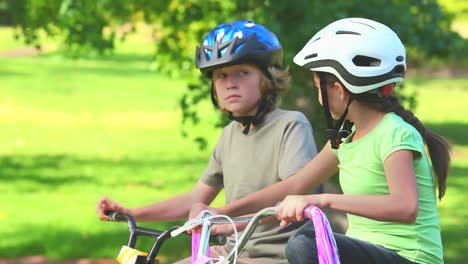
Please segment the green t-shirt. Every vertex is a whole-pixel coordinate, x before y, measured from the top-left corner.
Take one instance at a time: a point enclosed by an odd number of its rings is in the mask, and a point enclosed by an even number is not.
[[[388,113],[371,132],[354,142],[349,142],[353,135],[349,136],[336,152],[339,162],[340,174],[339,172],[340,183],[344,194],[384,195],[389,193],[388,186],[384,170],[384,161],[393,153],[402,149],[414,151],[414,164],[419,196],[419,205],[417,218],[415,222],[411,224],[392,222],[382,222],[348,213],[349,227],[347,232],[348,236],[378,244],[395,251],[402,256],[414,262],[432,264],[443,263],[443,253],[438,215],[436,205],[437,200],[432,172],[428,159],[425,152],[423,139],[416,129],[394,113]]]

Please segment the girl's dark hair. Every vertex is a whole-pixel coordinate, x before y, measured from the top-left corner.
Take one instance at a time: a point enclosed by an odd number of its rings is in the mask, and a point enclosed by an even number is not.
[[[438,195],[439,200],[444,196],[446,189],[446,184],[451,158],[451,147],[446,139],[439,135],[426,129],[420,120],[415,116],[413,112],[404,108],[397,97],[391,95],[384,98],[380,93],[367,92],[360,94],[352,94],[354,100],[358,101],[372,108],[382,112],[393,112],[400,116],[404,121],[415,127],[425,140],[435,174],[437,179]],[[334,75],[326,73],[319,73],[320,78],[324,77],[327,82],[327,84],[339,81]]]

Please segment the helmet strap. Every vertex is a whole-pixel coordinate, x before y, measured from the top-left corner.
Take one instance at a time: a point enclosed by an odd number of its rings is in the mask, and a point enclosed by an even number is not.
[[[253,127],[261,123],[263,120],[266,114],[272,110],[268,106],[267,100],[264,99],[266,98],[262,98],[259,102],[258,109],[255,115],[253,116],[234,116],[231,112],[227,112],[227,115],[230,120],[233,120],[238,122],[242,124],[243,128],[242,133],[246,135],[249,133],[251,127]]]
[[[211,83],[211,92],[210,90],[211,100],[212,104],[216,107],[214,108],[219,108],[219,105],[215,95],[215,90],[213,80]]]
[[[327,88],[327,84],[325,80],[320,80],[320,90],[322,97],[323,106],[325,117],[327,124],[327,128],[326,132],[331,144],[332,149],[338,149],[342,142],[342,138],[344,138],[350,135],[353,124],[350,120],[344,120],[348,112],[349,106],[353,100],[353,98],[351,95],[348,99],[347,105],[345,110],[334,126],[333,123],[333,119],[330,112],[328,97]]]
[[[259,68],[267,78],[268,79],[271,81],[273,81],[273,78],[268,68],[268,66],[258,65]]]

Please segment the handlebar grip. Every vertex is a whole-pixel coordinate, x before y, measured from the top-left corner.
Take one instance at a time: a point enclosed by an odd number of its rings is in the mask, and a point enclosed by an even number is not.
[[[113,211],[107,211],[103,212],[108,216],[108,221],[123,222],[129,221],[128,220],[128,215],[123,214],[119,212]]]
[[[304,208],[303,212],[303,216],[306,218],[312,219],[313,217],[312,211],[313,207],[314,206],[306,206],[308,207]]]

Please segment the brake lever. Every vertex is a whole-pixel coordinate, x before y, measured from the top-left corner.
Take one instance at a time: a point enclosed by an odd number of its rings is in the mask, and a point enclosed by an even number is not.
[[[171,236],[173,237],[177,236],[186,231],[191,230],[198,226],[202,225],[206,218],[211,216],[213,215],[210,211],[206,210],[201,211],[196,217],[191,219],[185,223],[185,224],[171,232]]]

